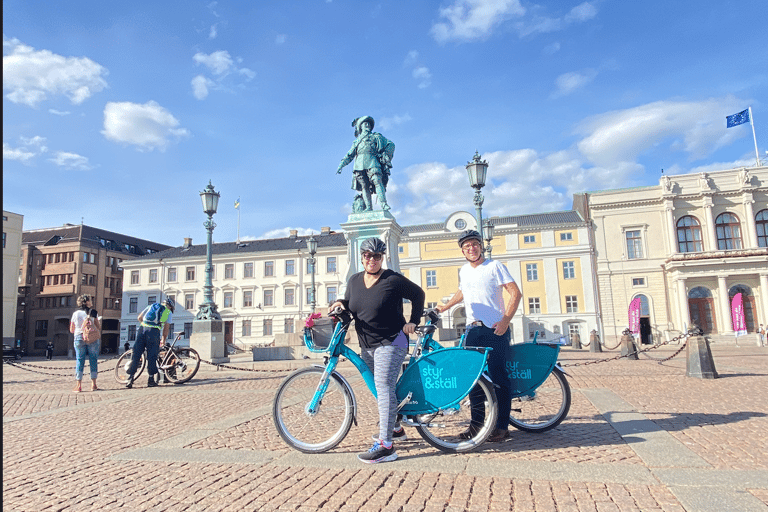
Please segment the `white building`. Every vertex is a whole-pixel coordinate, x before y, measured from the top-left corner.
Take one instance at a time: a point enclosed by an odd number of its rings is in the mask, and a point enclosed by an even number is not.
[[[19,265],[21,254],[22,234],[23,216],[3,210],[3,340],[4,344],[15,345],[16,332],[16,320],[18,304],[19,272]]]

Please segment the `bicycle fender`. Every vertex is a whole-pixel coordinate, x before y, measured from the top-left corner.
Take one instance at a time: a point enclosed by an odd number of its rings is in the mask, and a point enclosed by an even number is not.
[[[564,374],[570,377],[571,377],[571,375],[565,371],[560,362],[558,361],[554,366]]]
[[[341,382],[347,389],[352,399],[353,411],[353,421],[356,426],[358,425],[357,420],[357,416],[358,408],[355,394],[352,387],[343,375],[334,370],[331,375],[334,377],[338,378]],[[316,364],[312,366],[325,370],[325,366]]]

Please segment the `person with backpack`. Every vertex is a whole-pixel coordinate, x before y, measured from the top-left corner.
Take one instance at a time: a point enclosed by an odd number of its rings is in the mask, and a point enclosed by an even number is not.
[[[161,304],[155,303],[148,306],[139,314],[138,319],[140,325],[134,345],[130,364],[127,370],[128,378],[126,388],[132,388],[135,374],[141,357],[146,350],[149,377],[147,387],[154,387],[158,385],[155,376],[158,372],[157,359],[161,345],[165,344],[168,336],[173,312],[175,308],[175,301],[171,298],[166,298]]]
[[[99,391],[96,382],[98,374],[98,356],[100,352],[100,331],[101,327],[97,311],[91,307],[92,297],[86,293],[77,297],[77,305],[80,309],[73,313],[70,324],[70,332],[74,334],[74,345],[76,356],[76,386],[72,391],[78,393],[82,391],[81,383],[83,375],[86,355],[89,359],[91,383],[91,391]]]

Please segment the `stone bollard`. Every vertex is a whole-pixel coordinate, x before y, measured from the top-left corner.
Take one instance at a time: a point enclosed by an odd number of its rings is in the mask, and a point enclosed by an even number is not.
[[[621,342],[621,355],[626,357],[626,359],[633,360],[638,360],[637,349],[632,336],[631,332],[627,329],[622,333]]]
[[[580,340],[580,335],[577,333],[575,333],[571,335],[571,347],[578,350],[582,349],[582,346]]]
[[[590,335],[590,352],[602,352],[602,349],[599,338],[599,337],[594,329]]]
[[[687,365],[686,376],[705,379],[713,379],[718,378],[708,340],[703,335],[699,335],[691,336],[688,340],[686,348],[687,358]]]

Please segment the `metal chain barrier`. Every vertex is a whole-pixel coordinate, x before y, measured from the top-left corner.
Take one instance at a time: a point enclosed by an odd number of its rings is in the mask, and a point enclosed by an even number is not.
[[[647,357],[656,361],[660,364],[670,360],[682,352],[686,348],[688,339],[691,336],[696,335],[696,333],[686,333],[659,344],[643,349],[639,349],[624,355],[619,355],[611,358],[588,361],[580,363],[561,364],[562,367],[583,366],[602,363],[616,360],[638,354],[643,354]],[[678,340],[683,340],[681,347],[674,353],[670,356],[663,359],[654,358],[645,354],[650,351],[661,347],[673,342],[680,341]]]
[[[244,371],[260,373],[283,373],[295,371],[295,369],[282,369],[278,370],[270,369],[262,369],[242,368],[224,364],[219,364],[209,361],[202,359],[200,359],[201,362],[219,368],[223,368],[240,371]]]
[[[61,377],[71,377],[71,368],[49,367],[45,366],[33,365],[32,364],[9,360],[3,360],[3,363],[27,371],[40,374]],[[65,371],[69,372],[65,375],[58,373],[52,373],[40,371],[38,369],[46,370]],[[97,366],[103,363],[119,358],[119,356],[115,356],[101,361],[97,361]],[[103,373],[112,372],[115,368],[107,368],[109,369],[98,370],[97,373]]]

